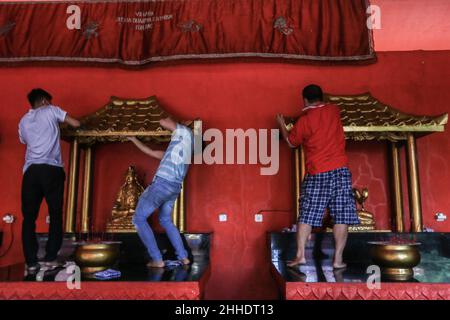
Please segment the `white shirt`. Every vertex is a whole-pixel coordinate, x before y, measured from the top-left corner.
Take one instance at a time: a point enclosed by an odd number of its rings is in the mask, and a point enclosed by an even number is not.
[[[19,124],[19,138],[22,144],[26,144],[25,165],[24,163],[23,172],[27,170],[30,165],[35,164],[46,164],[56,166],[63,167],[61,155],[59,122],[64,122],[67,112],[56,106],[51,105],[29,110],[22,118]]]

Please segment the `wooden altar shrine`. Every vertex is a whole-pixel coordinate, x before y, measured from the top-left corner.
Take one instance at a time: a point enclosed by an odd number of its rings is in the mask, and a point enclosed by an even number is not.
[[[389,144],[391,159],[390,165],[391,169],[394,210],[395,232],[405,232],[402,184],[400,158],[400,152],[404,146],[406,150],[408,185],[409,209],[411,220],[411,232],[423,232],[420,188],[417,155],[416,139],[434,132],[443,132],[448,121],[448,113],[437,116],[417,116],[401,112],[381,102],[368,93],[356,95],[335,95],[327,94],[325,100],[335,104],[341,108],[341,117],[344,128],[346,139],[357,141],[368,141],[372,140],[385,141]],[[299,214],[300,185],[305,175],[305,156],[301,147],[294,150],[294,170],[295,214]],[[294,119],[290,119],[287,125],[288,129],[292,128]]]
[[[171,133],[160,126],[159,120],[171,116],[159,104],[156,96],[140,99],[124,99],[113,96],[107,104],[97,111],[82,118],[81,127],[75,130],[68,127],[62,127],[61,134],[64,139],[70,141],[70,158],[68,180],[65,222],[65,232],[70,233],[78,232],[85,233],[90,232],[89,228],[91,216],[90,209],[92,197],[93,165],[93,156],[96,144],[103,143],[125,142],[127,136],[137,136],[141,141],[163,143],[170,141]],[[174,206],[173,215],[174,224],[179,228],[180,232],[185,232],[185,192],[183,183],[182,190]],[[77,210],[80,161],[81,151],[84,155],[83,191],[81,197],[81,225],[80,230],[76,230],[76,214]],[[187,122],[189,126],[193,128],[199,125],[200,120]]]

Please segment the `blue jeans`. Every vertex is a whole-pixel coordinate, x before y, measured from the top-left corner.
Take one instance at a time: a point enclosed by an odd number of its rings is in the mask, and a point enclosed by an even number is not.
[[[133,218],[133,222],[140,238],[146,247],[150,256],[153,261],[163,261],[162,256],[157,244],[153,231],[147,222],[148,217],[159,207],[159,221],[161,225],[166,231],[167,235],[175,250],[178,259],[184,259],[188,256],[183,244],[179,231],[172,221],[172,211],[176,200],[181,190],[181,185],[158,177],[156,177],[150,186],[149,185],[140,197]]]

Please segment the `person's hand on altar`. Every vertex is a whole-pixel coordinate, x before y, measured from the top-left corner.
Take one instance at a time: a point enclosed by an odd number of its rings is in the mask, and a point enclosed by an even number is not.
[[[285,120],[283,114],[278,114],[276,115],[277,123],[278,123],[280,127],[284,127],[285,125]]]
[[[135,136],[127,136],[126,139],[132,142],[144,153],[152,157],[160,160],[163,158],[164,154],[164,152],[163,151],[155,150],[152,149],[143,143]]]
[[[132,142],[136,142],[139,141],[136,136],[127,136],[126,139]]]
[[[291,148],[292,148],[296,147],[292,145],[289,140],[289,134],[284,117],[282,114],[277,114],[276,119],[278,124],[280,128],[281,133],[283,138]]]

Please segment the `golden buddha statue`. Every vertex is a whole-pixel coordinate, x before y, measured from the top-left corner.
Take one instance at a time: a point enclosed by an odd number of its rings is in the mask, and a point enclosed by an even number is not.
[[[143,186],[139,183],[136,172],[133,166],[130,166],[127,171],[125,178],[125,183],[121,187],[117,195],[112,211],[112,216],[107,225],[107,232],[134,232],[135,229],[132,223],[132,219],[140,196],[144,190]]]
[[[367,200],[369,193],[367,188],[360,190],[353,188],[354,197],[356,201],[361,207],[361,208],[357,210],[358,217],[360,221],[360,225],[352,225],[348,227],[348,230],[353,232],[364,231],[370,231],[376,229],[373,214],[367,211],[364,207],[364,202]],[[324,228],[331,233],[333,226],[333,222],[328,212],[324,215],[323,224]]]
[[[353,188],[354,195],[356,202],[362,207],[356,210],[360,221],[359,225],[350,226],[348,230],[355,231],[366,231],[375,230],[375,223],[374,219],[373,214],[367,211],[364,206],[364,203],[367,199],[369,195],[369,192],[367,188],[360,190],[356,188]]]

